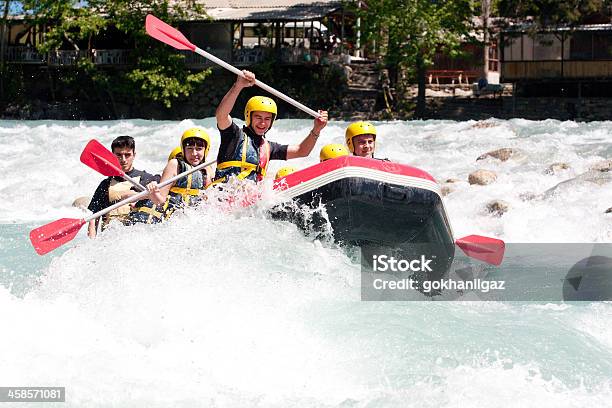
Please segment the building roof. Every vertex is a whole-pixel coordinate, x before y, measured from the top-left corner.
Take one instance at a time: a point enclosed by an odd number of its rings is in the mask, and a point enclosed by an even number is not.
[[[269,0],[265,1],[249,0],[197,0],[197,3],[202,5],[205,9],[207,14],[214,20],[221,21],[263,21],[280,20],[284,21],[293,20],[301,21],[306,20],[313,20],[324,16],[340,8],[342,4],[342,0]]]

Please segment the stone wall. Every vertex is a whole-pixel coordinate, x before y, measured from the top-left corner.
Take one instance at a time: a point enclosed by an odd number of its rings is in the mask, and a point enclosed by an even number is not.
[[[509,96],[494,98],[450,97],[428,98],[427,102],[428,110],[428,118],[435,119],[470,120],[481,120],[493,117],[502,119],[521,118],[533,120],[555,119],[562,120],[591,121],[599,121],[612,120],[612,98],[574,98],[544,97],[514,98]]]

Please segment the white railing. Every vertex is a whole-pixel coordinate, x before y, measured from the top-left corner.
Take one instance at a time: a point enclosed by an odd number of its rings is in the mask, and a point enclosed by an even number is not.
[[[269,48],[256,47],[258,48],[247,48],[234,50],[232,57],[232,62],[238,65],[250,65],[260,63],[265,60],[272,50]]]
[[[88,54],[87,51],[67,50],[56,50],[48,53],[48,64],[51,66],[68,66],[75,65],[78,59],[84,58],[88,58]]]
[[[90,52],[83,50],[59,50],[46,53],[38,53],[35,48],[26,46],[13,46],[7,48],[7,61],[12,63],[33,64],[47,64],[53,66],[72,66],[80,59],[90,59],[95,65],[127,65],[131,63],[132,50],[122,49],[94,49]],[[237,49],[232,52],[226,49],[211,49],[207,51],[221,59],[239,66],[246,66],[260,63],[271,57],[275,56],[276,49],[265,47]],[[312,50],[301,48],[286,47],[281,49],[281,64],[324,64],[335,60],[339,57],[320,50]],[[188,51],[181,51],[185,56],[185,64],[190,67],[212,66],[211,62],[198,54]]]
[[[189,51],[180,51],[185,57],[185,64],[190,67],[195,67],[210,66],[214,65],[210,61],[196,53]],[[215,56],[225,61],[229,61],[231,54],[229,50],[219,49],[206,49],[206,51]]]
[[[20,63],[48,64],[54,66],[70,66],[76,64],[77,59],[90,59],[97,65],[125,65],[129,63],[129,59],[131,54],[131,50],[114,49],[108,50],[102,50],[94,49],[90,55],[87,51],[67,50],[59,50],[48,53],[39,53],[35,48],[26,46],[7,47],[7,62]]]
[[[37,52],[35,48],[31,47],[23,46],[18,46],[16,47],[7,47],[7,62],[29,63],[40,64],[46,62],[46,54]]]
[[[98,65],[126,65],[130,63],[131,50],[119,49],[111,49],[105,50],[96,49],[92,50],[93,56],[93,62]]]

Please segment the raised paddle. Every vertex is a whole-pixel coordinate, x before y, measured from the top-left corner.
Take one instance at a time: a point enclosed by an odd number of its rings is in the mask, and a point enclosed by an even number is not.
[[[135,195],[127,198],[100,211],[82,219],[63,218],[37,228],[30,232],[30,239],[35,250],[39,255],[43,255],[72,240],[84,224],[122,206],[140,200],[149,195],[148,191],[143,191]],[[216,162],[215,160],[207,163],[203,163],[171,178],[159,184],[159,187],[163,187],[172,183],[190,174]]]
[[[93,169],[106,176],[120,176],[135,186],[140,191],[144,191],[147,189],[125,173],[122,169],[117,157],[105,147],[96,140],[92,139],[86,145],[80,157],[81,162]]]
[[[243,76],[242,72],[233,66],[194,45],[179,31],[149,13],[146,18],[146,31],[150,36],[175,48],[181,50],[190,50],[227,69],[237,75]],[[316,118],[320,116],[317,112],[300,103],[260,81],[256,79],[255,84],[261,88],[303,111]]]
[[[498,239],[477,235],[470,235],[456,240],[456,244],[461,248],[464,253],[470,257],[477,259],[496,266],[500,265],[503,259],[505,250],[505,245],[504,241]]]

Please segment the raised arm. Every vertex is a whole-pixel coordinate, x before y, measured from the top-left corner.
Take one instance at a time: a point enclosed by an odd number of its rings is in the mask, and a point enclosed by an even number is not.
[[[289,145],[287,151],[287,159],[290,159],[308,156],[314,147],[322,129],[327,125],[328,119],[328,112],[319,110],[320,116],[314,120],[313,128],[301,143],[294,145]]]
[[[238,75],[236,81],[224,97],[217,108],[215,115],[217,122],[217,126],[220,130],[224,130],[230,127],[232,122],[232,119],[230,115],[238,96],[243,88],[253,86],[255,83],[255,74],[249,71],[243,70],[242,75]]]

